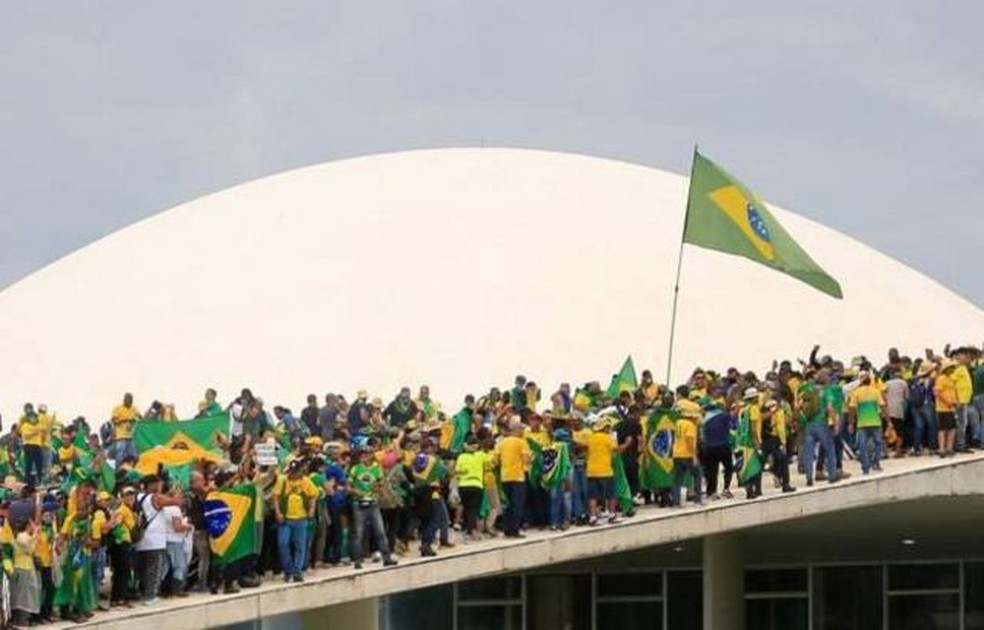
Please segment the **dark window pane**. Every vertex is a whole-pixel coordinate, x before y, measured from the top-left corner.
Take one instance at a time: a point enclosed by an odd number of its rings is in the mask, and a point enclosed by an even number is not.
[[[527,577],[526,585],[527,593],[527,628],[533,629],[542,628],[561,628],[567,630],[591,630],[591,575],[532,576]]]
[[[380,598],[379,614],[381,630],[424,627],[430,630],[453,630],[453,585],[448,584],[416,590],[401,592]],[[300,627],[306,627],[303,623]]]
[[[517,599],[522,597],[522,579],[518,576],[510,576],[508,577],[480,579],[460,582],[458,586],[458,601]]]
[[[984,563],[966,563],[964,567],[965,599],[965,629],[970,630],[984,630]]]
[[[960,626],[959,619],[959,595],[923,595],[889,596],[889,627],[893,630],[958,630]]]
[[[793,569],[756,570],[749,570],[745,572],[745,593],[796,592],[806,592],[808,588],[807,568],[795,568]]]
[[[745,628],[757,630],[809,630],[809,609],[808,598],[803,598],[765,599],[748,599],[745,603],[746,619]]]
[[[662,630],[662,602],[655,602],[596,603],[596,630]]]
[[[662,577],[661,573],[640,572],[638,573],[601,574],[597,575],[597,593],[599,597],[614,596],[657,596],[661,594],[661,583]]]
[[[522,608],[519,604],[509,606],[459,606],[457,611],[458,627],[463,630],[522,630]],[[400,628],[428,627],[405,625]]]
[[[813,630],[868,630],[882,627],[882,570],[880,566],[850,566],[848,567],[819,567],[814,569],[813,588]]]
[[[889,590],[939,589],[944,588],[959,588],[959,566],[955,564],[913,564],[909,565],[889,565]]]
[[[702,630],[703,626],[702,618],[703,608],[703,577],[701,571],[672,571],[667,573],[667,626],[674,630]]]

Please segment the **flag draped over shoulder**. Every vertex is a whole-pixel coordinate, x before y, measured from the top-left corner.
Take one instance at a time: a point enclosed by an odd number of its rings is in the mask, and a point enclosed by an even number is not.
[[[739,484],[744,485],[762,471],[762,463],[755,446],[750,420],[747,413],[742,412],[739,419],[734,448],[734,468],[737,473]]]
[[[634,392],[638,388],[638,383],[634,366],[631,356],[627,356],[619,372],[614,375],[606,393],[609,399],[615,399],[624,391]]]
[[[552,489],[560,485],[567,477],[571,468],[568,445],[563,442],[554,442],[548,446],[541,449],[540,456],[541,460],[540,485],[546,489]]]
[[[824,271],[786,231],[761,200],[737,180],[710,160],[695,152],[687,206],[688,210],[683,242],[748,258],[794,277],[835,298],[843,298],[840,284]]]
[[[228,438],[229,432],[230,418],[227,412],[211,416],[175,422],[163,422],[155,420],[141,420],[136,423],[134,431],[134,445],[139,455],[158,446],[168,448],[183,446],[190,450],[202,450],[216,452],[221,452],[219,440]]]
[[[640,482],[643,488],[650,490],[664,489],[672,487],[674,466],[672,457],[675,425],[678,415],[673,408],[660,407],[650,413],[643,426],[644,448],[641,455],[641,477]]]
[[[258,544],[255,523],[256,504],[259,498],[256,485],[250,483],[245,483],[223,490],[209,492],[204,507],[204,516],[206,527],[210,537],[210,546],[218,564],[223,565],[239,560],[255,552]]]

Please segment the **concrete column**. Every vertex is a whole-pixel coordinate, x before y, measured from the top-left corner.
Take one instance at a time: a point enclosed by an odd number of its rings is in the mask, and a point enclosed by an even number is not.
[[[298,619],[292,627],[313,628],[343,628],[364,630],[379,630],[379,615],[378,598],[369,598],[335,605],[325,608],[301,611]]]
[[[743,562],[738,536],[731,533],[705,537],[703,543],[703,630],[744,630],[745,625],[744,596],[744,571]]]

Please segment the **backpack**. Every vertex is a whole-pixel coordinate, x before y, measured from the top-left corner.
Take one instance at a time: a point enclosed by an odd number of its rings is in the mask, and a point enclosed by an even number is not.
[[[140,542],[143,538],[149,525],[157,518],[161,511],[159,509],[153,516],[148,519],[143,508],[143,502],[152,495],[148,494],[144,494],[142,498],[135,503],[134,510],[135,524],[130,533],[131,543],[135,545]]]

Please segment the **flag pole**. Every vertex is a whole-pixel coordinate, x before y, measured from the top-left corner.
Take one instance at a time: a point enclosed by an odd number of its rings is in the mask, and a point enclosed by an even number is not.
[[[666,382],[667,389],[671,387],[670,383],[675,333],[675,328],[684,248],[684,243],[688,225],[690,209],[690,190],[692,187],[694,168],[698,151],[698,147],[695,143],[690,176],[688,184],[688,193],[683,224],[674,288],[670,330],[668,348],[666,378]]]

